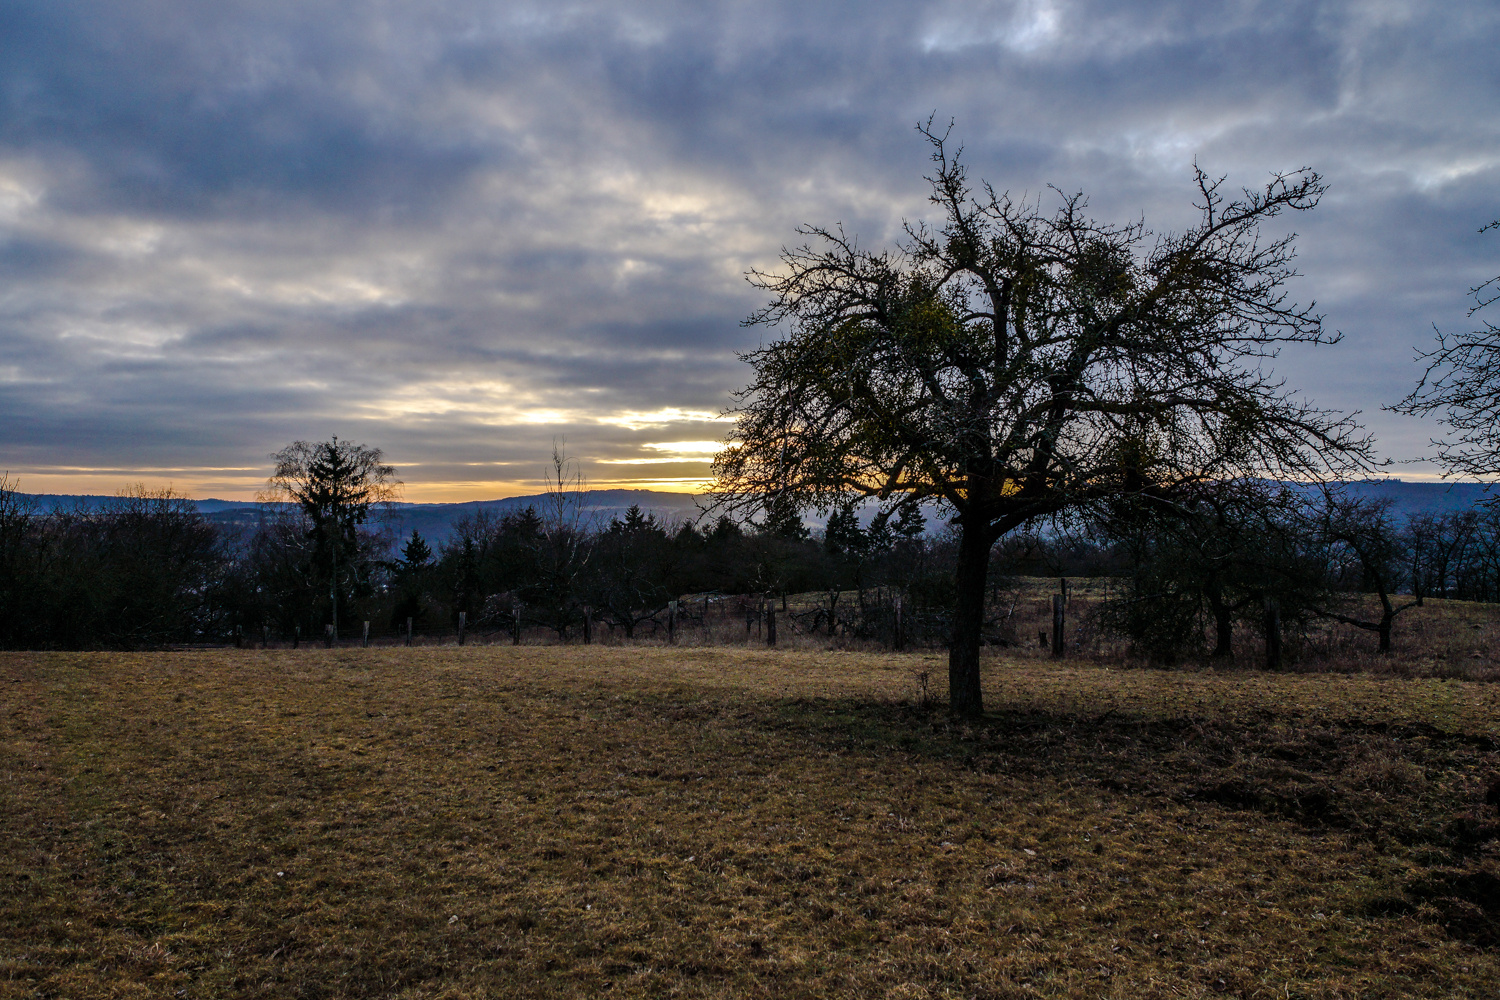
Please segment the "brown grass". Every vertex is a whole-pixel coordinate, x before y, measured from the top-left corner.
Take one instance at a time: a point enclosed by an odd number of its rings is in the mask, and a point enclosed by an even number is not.
[[[958,725],[919,703],[923,673],[931,697],[945,698],[941,656],[764,650],[502,647],[141,654],[0,654],[0,997],[498,997],[502,996],[901,997],[1491,997],[1500,991],[1500,911],[1486,783],[1500,768],[1500,687],[1449,680],[1107,668],[1012,658],[986,662],[988,718]]]

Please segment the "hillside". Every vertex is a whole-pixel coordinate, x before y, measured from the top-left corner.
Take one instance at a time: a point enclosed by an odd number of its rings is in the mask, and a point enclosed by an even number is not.
[[[1436,514],[1471,509],[1488,495],[1491,487],[1478,483],[1429,483],[1389,479],[1347,483],[1347,489],[1352,495],[1391,500],[1396,514],[1403,519],[1422,512]],[[387,522],[402,537],[416,529],[436,547],[450,538],[455,521],[483,511],[498,515],[532,506],[543,509],[549,500],[542,494],[455,503],[393,503]],[[603,526],[612,518],[621,517],[632,504],[668,523],[695,520],[701,515],[699,495],[636,489],[588,490],[582,505],[586,519]],[[219,524],[253,526],[261,516],[265,504],[212,498],[194,501],[209,520]],[[31,494],[30,498],[44,511],[82,506],[108,506],[121,501],[112,496]],[[819,526],[823,519],[811,516],[805,520]]]
[[[487,511],[498,516],[534,505],[540,511],[548,502],[547,495],[530,495],[457,503],[394,503],[383,519],[399,536],[407,536],[415,528],[436,547],[451,537],[453,524],[464,517]],[[698,497],[693,494],[624,489],[586,491],[581,508],[585,519],[593,524],[607,525],[611,518],[623,517],[630,506],[635,505],[666,523],[694,520],[699,516]],[[279,505],[211,498],[193,501],[209,521],[217,524],[253,527],[268,509]],[[108,507],[121,502],[117,496],[28,494],[41,511],[63,510],[81,507]]]

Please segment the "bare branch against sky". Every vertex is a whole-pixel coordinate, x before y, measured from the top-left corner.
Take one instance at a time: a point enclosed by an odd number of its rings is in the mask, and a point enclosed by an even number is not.
[[[1255,188],[1273,171],[1314,167],[1331,186],[1319,212],[1300,218],[1298,300],[1316,299],[1344,343],[1315,357],[1290,352],[1276,363],[1318,406],[1363,410],[1386,458],[1420,457],[1436,427],[1378,409],[1409,392],[1432,327],[1462,327],[1468,289],[1496,273],[1500,241],[1476,235],[1500,203],[1500,10],[1491,2],[1005,3],[513,3],[473,0],[316,3],[20,0],[0,5],[0,464],[28,491],[112,493],[126,482],[172,483],[195,496],[251,497],[270,471],[268,456],[292,440],[344,436],[382,447],[416,501],[538,492],[554,438],[565,436],[592,484],[696,488],[727,425],[718,414],[749,374],[735,356],[762,336],[739,322],[762,302],[742,274],[773,265],[798,222],[836,220],[872,245],[929,216],[919,121],[953,118],[973,173],[1018,196],[1085,190],[1096,215],[1183,226],[1191,220],[1192,164]]]

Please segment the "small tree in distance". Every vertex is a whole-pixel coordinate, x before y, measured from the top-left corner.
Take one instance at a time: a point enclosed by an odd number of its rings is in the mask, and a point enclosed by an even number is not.
[[[1330,594],[1375,593],[1381,610],[1377,618],[1348,613],[1356,608],[1316,608],[1317,615],[1378,634],[1378,653],[1391,653],[1394,619],[1401,613],[1422,603],[1420,597],[1398,602],[1394,598],[1405,571],[1409,554],[1392,512],[1393,501],[1350,497],[1329,489],[1311,513],[1315,535],[1328,550],[1327,568],[1330,575]]]
[[[1320,177],[1307,169],[1275,175],[1263,189],[1229,201],[1219,182],[1196,170],[1198,222],[1182,232],[1152,236],[1141,222],[1115,226],[1088,218],[1082,195],[1065,196],[1054,213],[969,184],[964,169],[929,123],[919,128],[932,147],[931,200],[945,216],[939,229],[908,224],[905,241],[893,250],[868,252],[836,226],[799,229],[819,244],[783,252],[783,272],[748,276],[772,301],[746,322],[785,327],[784,337],[742,357],[755,368],[753,381],[738,394],[737,423],[714,466],[719,503],[732,507],[794,504],[828,510],[860,498],[876,498],[884,515],[931,498],[950,511],[959,546],[949,668],[951,710],[964,715],[982,712],[979,653],[990,550],[998,539],[1030,523],[1126,495],[1170,498],[1205,481],[1244,477],[1311,478],[1370,465],[1369,443],[1351,419],[1296,400],[1263,366],[1284,343],[1332,344],[1314,308],[1289,303],[1284,286],[1294,274],[1292,237],[1262,240],[1259,226],[1284,212],[1313,209],[1324,190]]]
[[[397,499],[401,485],[392,466],[384,464],[382,450],[339,440],[336,435],[329,442],[296,441],[274,454],[275,469],[260,497],[265,502],[292,502],[308,520],[307,537],[314,547],[314,566],[326,569],[333,627],[337,637],[341,561],[346,571],[353,567],[359,548],[358,527],[367,522],[372,507]]]

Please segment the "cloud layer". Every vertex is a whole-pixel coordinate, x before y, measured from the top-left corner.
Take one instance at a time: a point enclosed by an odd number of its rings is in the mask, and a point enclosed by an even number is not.
[[[1272,170],[1314,166],[1333,186],[1320,209],[1299,218],[1303,300],[1316,298],[1345,343],[1284,362],[1288,377],[1322,405],[1363,410],[1390,458],[1421,456],[1432,427],[1378,412],[1409,390],[1432,324],[1464,328],[1465,289],[1500,271],[1500,235],[1474,232],[1500,213],[1499,12],[1489,3],[832,3],[503,3],[454,0],[335,2],[0,2],[0,465],[31,491],[110,492],[127,481],[174,482],[198,495],[250,496],[269,470],[268,454],[291,440],[338,434],[383,447],[417,499],[467,499],[531,491],[557,438],[599,484],[698,482],[726,425],[717,416],[747,373],[734,356],[766,335],[739,323],[760,301],[742,273],[771,265],[799,222],[841,222],[869,245],[894,239],[903,220],[925,217],[925,151],[912,126],[932,113],[955,119],[973,173],[1015,193],[1084,189],[1098,215],[1166,228],[1189,222],[1191,163],[1253,187]]]

